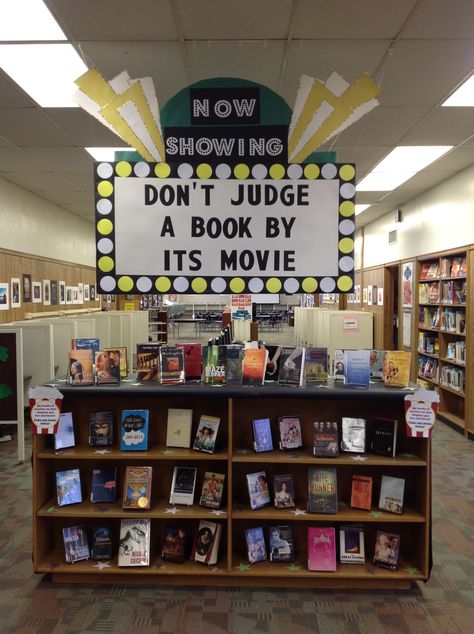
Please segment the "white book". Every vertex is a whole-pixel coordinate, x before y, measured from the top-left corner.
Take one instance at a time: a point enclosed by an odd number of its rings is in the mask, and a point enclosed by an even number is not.
[[[177,504],[192,505],[194,502],[194,496],[197,472],[197,467],[183,467],[177,466],[174,467],[170,498],[169,500],[170,504]]]
[[[122,519],[120,527],[120,535],[118,561],[118,566],[148,566],[150,563],[150,543],[151,519],[138,519]]]
[[[192,421],[193,411],[192,409],[175,408],[168,408],[167,425],[166,446],[171,447],[178,447],[189,448],[191,444]]]

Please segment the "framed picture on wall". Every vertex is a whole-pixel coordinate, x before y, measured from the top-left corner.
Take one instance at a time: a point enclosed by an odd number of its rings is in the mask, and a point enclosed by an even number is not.
[[[43,280],[43,304],[46,305],[50,305],[51,303],[50,290],[50,280]]]
[[[66,302],[66,285],[65,281],[59,281],[59,304],[65,304]]]
[[[21,283],[20,278],[11,278],[11,308],[21,308],[21,294],[20,296],[21,288]]]
[[[90,288],[89,284],[84,284],[84,301],[90,301]]]
[[[372,305],[373,303],[373,296],[372,292],[373,288],[372,285],[368,285],[367,290],[367,303],[368,305]]]
[[[65,296],[66,298],[65,303],[68,304],[72,304],[73,302],[73,288],[70,286],[66,286],[66,291]]]
[[[9,307],[9,286],[7,282],[0,282],[0,310],[7,310]]]
[[[32,302],[35,303],[42,303],[42,283],[33,281],[32,284]]]
[[[84,300],[84,284],[80,282],[78,284],[77,290],[78,289],[77,300],[78,301],[74,303],[83,304]]]
[[[58,303],[58,282],[55,280],[51,280],[50,284],[51,294],[51,305],[57,305]]]
[[[364,287],[363,290],[363,303],[367,304],[368,291],[367,287]]]
[[[404,308],[411,308],[413,305],[413,272],[414,262],[406,262],[402,264],[402,304]]]
[[[23,302],[31,302],[32,300],[32,286],[31,275],[29,274],[23,274],[22,278],[23,282]]]
[[[72,287],[72,304],[78,304],[79,302],[79,289],[76,285],[75,287]]]
[[[377,301],[378,305],[382,306],[383,304],[384,295],[384,291],[383,287],[378,287],[377,292]]]
[[[96,300],[96,297],[95,284],[91,284],[93,285],[90,285],[90,300],[92,301]],[[98,300],[98,297],[97,298]]]

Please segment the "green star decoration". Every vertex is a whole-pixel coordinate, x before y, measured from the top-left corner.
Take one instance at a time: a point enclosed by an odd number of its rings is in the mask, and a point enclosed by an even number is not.
[[[57,511],[57,507],[55,506],[50,507],[47,511],[49,513],[55,513]]]
[[[301,566],[298,564],[294,564],[292,563],[289,567],[288,565],[288,570],[291,572],[296,572],[301,570]]]
[[[379,511],[371,511],[370,515],[371,514],[374,517],[379,517],[383,515],[383,513]]]
[[[12,395],[13,394],[12,390],[9,385],[4,384],[0,384],[0,399],[6,398]]]
[[[4,346],[0,346],[0,361],[6,363],[9,357],[8,349]]]
[[[175,450],[169,449],[165,449],[167,450],[164,450],[160,453],[167,455],[171,455],[176,453]]]
[[[246,572],[250,569],[250,565],[249,564],[245,564],[241,563],[236,567],[238,568],[240,572]]]
[[[415,567],[406,566],[405,570],[409,575],[413,575],[419,572],[419,570]]]

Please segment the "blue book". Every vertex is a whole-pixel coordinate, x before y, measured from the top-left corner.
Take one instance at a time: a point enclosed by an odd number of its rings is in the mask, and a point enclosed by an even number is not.
[[[58,506],[63,506],[82,502],[81,480],[79,468],[56,472],[56,480],[57,500]]]
[[[254,446],[256,452],[272,451],[273,449],[272,437],[270,423],[270,418],[265,418],[263,419],[256,419],[252,421],[254,437]]]
[[[348,386],[368,388],[370,380],[370,350],[344,350],[344,385]]]
[[[71,563],[82,560],[86,560],[90,558],[90,551],[86,527],[82,526],[73,526],[71,527],[64,527],[62,530],[66,562]]]
[[[121,419],[121,450],[125,451],[130,450],[135,451],[148,449],[148,434],[149,410],[122,410]]]
[[[263,529],[262,527],[256,527],[254,528],[249,528],[245,530],[246,541],[247,545],[248,559],[251,564],[267,560],[267,555]]]
[[[72,340],[72,349],[88,349],[96,351],[100,351],[100,340],[97,338],[76,338]]]
[[[91,490],[91,502],[96,503],[102,503],[115,502],[116,500],[117,489],[116,480],[117,471],[116,467],[101,467],[92,469]]]
[[[54,436],[54,442],[55,450],[63,449],[75,446],[75,439],[72,414],[71,412],[61,413],[57,430]]]

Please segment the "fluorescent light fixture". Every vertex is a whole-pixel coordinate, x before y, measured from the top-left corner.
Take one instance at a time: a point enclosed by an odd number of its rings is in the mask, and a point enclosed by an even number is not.
[[[56,40],[66,40],[67,38],[42,0],[14,0],[10,2],[2,2],[1,18],[0,25],[0,41],[33,41]]]
[[[474,107],[474,74],[462,84],[441,106],[454,107]]]
[[[387,155],[355,188],[359,191],[390,191],[395,189],[450,150],[453,146],[399,146]]]
[[[87,67],[71,44],[59,43],[61,44],[0,44],[0,67],[27,93],[42,107],[79,107],[72,100],[72,96],[77,89],[73,81],[87,71]]]
[[[357,216],[370,206],[370,204],[356,204],[355,207],[355,215]]]
[[[97,161],[115,161],[115,152],[122,152],[127,151],[134,152],[135,150],[129,147],[85,147],[84,149]]]

